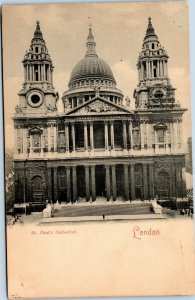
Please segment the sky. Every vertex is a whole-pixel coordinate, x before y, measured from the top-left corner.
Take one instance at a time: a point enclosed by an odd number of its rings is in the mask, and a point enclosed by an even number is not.
[[[190,84],[189,71],[188,8],[185,2],[164,2],[148,3],[141,2],[137,3],[100,3],[80,4],[8,5],[3,7],[3,65],[4,89],[5,134],[6,147],[14,148],[13,129],[12,117],[15,111],[15,107],[19,102],[18,93],[22,87],[24,73],[22,62],[25,53],[29,48],[35,29],[37,20],[39,20],[43,36],[55,67],[54,72],[54,85],[59,94],[60,98],[67,87],[71,72],[76,63],[84,57],[86,50],[86,43],[89,25],[91,22],[96,45],[96,50],[99,57],[106,61],[111,68],[117,83],[117,87],[122,90],[124,97],[128,96],[134,103],[133,92],[138,83],[138,77],[136,64],[148,23],[148,17],[152,17],[152,23],[160,42],[169,55],[169,76],[171,83],[176,89],[176,98],[182,106],[189,109],[184,115],[184,142],[191,134]],[[62,108],[60,99],[59,108],[60,112]]]

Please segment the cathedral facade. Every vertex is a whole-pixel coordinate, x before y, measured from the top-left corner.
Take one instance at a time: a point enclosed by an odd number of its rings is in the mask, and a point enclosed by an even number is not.
[[[134,92],[135,106],[133,110],[129,107],[128,99],[124,101],[122,91],[118,89],[111,69],[105,61],[99,58],[96,52],[94,38],[90,27],[86,45],[87,47],[85,57],[77,63],[71,73],[67,91],[62,96],[64,112],[60,113],[57,108],[57,104],[59,97],[53,85],[53,64],[49,54],[38,21],[30,47],[23,58],[24,76],[24,82],[19,94],[19,100],[14,117],[15,143],[14,169],[15,183],[15,203],[43,202],[47,200],[63,202],[96,201],[101,197],[107,201],[113,201],[120,199],[127,201],[153,199],[157,194],[159,198],[168,197],[182,198],[186,196],[185,173],[185,154],[183,148],[182,115],[185,111],[175,99],[175,88],[171,85],[168,75],[168,57],[167,53],[160,43],[149,18],[148,25],[137,64],[139,82]]]

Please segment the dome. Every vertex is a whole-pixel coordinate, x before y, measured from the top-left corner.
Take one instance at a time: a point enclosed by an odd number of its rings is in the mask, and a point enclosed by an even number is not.
[[[89,28],[89,34],[87,40],[86,47],[87,45],[87,51],[85,57],[77,63],[73,69],[70,77],[69,86],[71,86],[74,82],[82,80],[91,79],[101,79],[110,81],[114,82],[115,85],[116,83],[113,74],[110,67],[108,65],[105,61],[99,58],[96,52],[95,48],[96,44],[94,40],[94,38],[92,34],[91,28]]]
[[[96,56],[86,56],[86,57],[77,63],[73,69],[71,75],[69,84],[73,83],[74,81],[79,80],[91,78],[99,78],[114,81],[115,83],[115,80],[112,72],[111,69],[105,61],[101,59]]]

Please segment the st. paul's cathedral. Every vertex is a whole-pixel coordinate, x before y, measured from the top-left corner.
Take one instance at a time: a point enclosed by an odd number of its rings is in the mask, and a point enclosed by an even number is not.
[[[101,198],[107,201],[114,201],[118,199],[129,201],[151,199],[157,196],[160,198],[167,197],[185,198],[186,194],[185,175],[185,154],[183,148],[182,116],[185,111],[175,99],[175,89],[171,84],[168,74],[168,55],[166,51],[161,45],[149,17],[146,33],[137,62],[138,84],[134,91],[135,108],[131,110],[128,99],[124,100],[122,91],[118,87],[111,69],[105,61],[97,56],[95,40],[90,27],[84,57],[73,67],[67,89],[62,95],[63,113],[59,112],[57,103],[59,99],[58,93],[53,86],[54,67],[38,22],[30,46],[23,59],[24,77],[22,88],[19,92],[19,100],[13,120],[14,124],[15,151],[14,160],[15,192],[15,203],[43,202],[47,200],[63,202],[96,201]]]

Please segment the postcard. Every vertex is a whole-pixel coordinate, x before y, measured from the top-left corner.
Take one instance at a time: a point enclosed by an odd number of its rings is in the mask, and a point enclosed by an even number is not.
[[[195,250],[193,224],[192,147],[189,51],[188,3],[184,1],[130,2],[120,3],[44,4],[2,5],[3,84],[5,148],[5,162],[7,259],[8,299],[29,298],[89,297],[191,295],[195,293]]]

